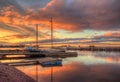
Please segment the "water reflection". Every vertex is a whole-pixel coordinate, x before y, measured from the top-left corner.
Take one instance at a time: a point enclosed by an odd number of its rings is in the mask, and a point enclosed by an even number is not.
[[[66,62],[64,63],[78,62],[80,62],[87,65],[94,64],[101,64],[114,63],[119,63],[120,61],[120,53],[118,52],[100,52],[96,51],[98,52],[86,51],[82,51],[80,52],[78,51],[79,56],[76,58],[66,58]]]
[[[114,65],[95,65],[89,66],[88,64],[88,66],[81,64],[70,64],[68,65],[63,66],[65,67],[60,68],[59,67],[59,71],[57,71],[58,68],[54,68],[54,74],[55,72],[54,78],[54,82],[120,82],[119,76],[120,74],[120,66]],[[43,82],[50,82],[47,80],[45,81]]]
[[[120,82],[120,77],[119,79],[120,73],[120,57],[120,53],[118,52],[99,52],[83,51],[79,52],[78,50],[79,55],[78,57],[68,58],[63,59],[63,66],[49,67],[42,67],[38,65],[37,66],[25,66],[17,67],[17,68],[33,78],[38,80],[38,82]]]
[[[38,72],[38,65],[36,65],[36,81],[39,82],[38,75],[39,77]]]
[[[51,80],[51,68],[40,68],[38,72],[38,74],[39,82],[120,82],[120,77],[119,79],[120,71],[120,66],[111,64],[97,65],[85,65],[78,63],[74,63],[66,65],[65,65],[62,67],[54,67],[52,68],[53,72],[52,70],[53,74],[52,72],[53,75]],[[32,75],[31,77],[35,77],[34,70],[35,69],[30,70],[33,71],[30,75]],[[27,71],[24,70],[26,74]],[[29,75],[29,72],[28,73]],[[32,74],[33,72],[33,75]]]

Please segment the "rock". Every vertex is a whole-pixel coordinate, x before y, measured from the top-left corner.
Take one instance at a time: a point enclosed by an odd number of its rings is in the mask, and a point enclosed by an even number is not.
[[[35,80],[30,77],[26,75],[22,72],[15,68],[11,66],[0,64],[0,82],[37,82]]]

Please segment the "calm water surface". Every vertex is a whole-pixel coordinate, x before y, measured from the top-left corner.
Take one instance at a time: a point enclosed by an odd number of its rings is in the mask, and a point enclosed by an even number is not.
[[[120,52],[101,52],[83,51],[77,51],[79,55],[78,57],[66,58],[63,59],[62,66],[54,67],[42,67],[38,65],[29,66],[25,66],[15,67],[20,70],[29,76],[33,78],[39,82],[120,82]]]

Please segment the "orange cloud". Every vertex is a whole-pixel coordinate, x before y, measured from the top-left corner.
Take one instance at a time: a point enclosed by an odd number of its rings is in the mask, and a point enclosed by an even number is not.
[[[1,11],[0,22],[14,24],[20,24],[21,21],[19,20],[22,19],[22,16],[19,12],[15,11],[13,6],[6,6],[8,7],[4,7]]]
[[[116,32],[108,32],[104,35],[107,37],[120,37],[120,32],[118,31]]]
[[[28,12],[28,15],[27,20],[33,22],[46,24],[47,27],[48,25],[48,23],[47,23],[50,19],[50,17],[53,17],[54,23],[54,28],[57,29],[62,29],[64,30],[76,32],[87,29],[103,30],[107,30],[118,29],[119,27],[118,23],[119,19],[116,17],[119,17],[119,12],[115,13],[110,11],[110,9],[114,10],[115,12],[117,7],[112,8],[111,7],[112,4],[115,4],[113,3],[118,1],[112,1],[107,2],[106,0],[100,1],[96,0],[92,0],[90,3],[86,0],[55,0],[51,0],[45,7],[41,9],[41,7],[38,11],[34,12]],[[107,16],[105,15],[106,13],[107,15]]]
[[[39,24],[39,34],[40,38],[42,35],[42,40],[46,38],[48,39],[50,34],[51,33],[42,33],[47,31],[50,32],[50,18],[53,17],[53,22],[55,31],[60,29],[69,31],[74,32],[78,32],[82,30],[90,29],[99,30],[110,30],[115,29],[115,30],[119,28],[118,26],[119,22],[118,23],[119,17],[119,12],[115,10],[120,7],[119,6],[111,8],[111,4],[112,5],[114,1],[109,1],[103,0],[102,2],[97,0],[91,0],[91,2],[89,4],[87,0],[52,0],[45,6],[37,10],[31,9],[26,10],[24,14],[23,14],[15,9],[16,6],[12,5],[8,5],[8,6],[2,8],[0,12],[0,22],[9,26],[9,27],[3,26],[1,27],[7,30],[12,30],[13,32],[17,32],[18,36],[20,34],[26,35],[27,34],[31,36],[33,39],[35,36],[35,25],[33,24]],[[118,37],[118,39],[120,35],[118,32],[117,34],[109,32],[104,35],[106,37]],[[15,38],[17,37],[11,36],[15,39],[13,42],[17,41],[17,39],[21,41],[19,37]],[[32,40],[31,38],[27,38],[28,41]],[[56,33],[55,37],[59,37],[58,33],[57,35]],[[112,12],[111,11],[111,10],[116,11],[116,13]],[[10,39],[10,36],[9,38],[7,37],[7,39]],[[115,2],[117,2],[116,0]],[[106,14],[108,15],[105,15]],[[87,40],[86,41],[87,43]]]
[[[112,36],[112,32],[108,32],[104,35],[107,36]]]
[[[41,26],[40,29],[49,29],[50,23],[50,17],[53,17],[54,25],[54,29],[61,29],[76,32],[87,29],[104,30],[113,29],[114,26],[114,29],[118,29],[119,19],[119,12],[115,10],[120,7],[119,6],[115,7],[111,7],[117,2],[117,0],[113,1],[112,0],[108,2],[109,1],[104,0],[102,1],[94,0],[90,0],[92,1],[88,3],[88,1],[86,0],[51,0],[47,5],[40,9],[35,11],[34,9],[30,9],[26,10],[26,14],[22,15],[14,10],[13,7],[14,6],[11,6],[4,8],[2,13],[4,14],[4,18],[0,18],[6,23],[10,23],[19,25],[22,24],[26,25],[31,24],[35,24],[37,23],[42,24],[45,26]],[[110,11],[116,11],[116,13]],[[105,15],[106,14],[108,15]]]

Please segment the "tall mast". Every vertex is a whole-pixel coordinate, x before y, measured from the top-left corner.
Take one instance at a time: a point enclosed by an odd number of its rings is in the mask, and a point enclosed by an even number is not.
[[[38,24],[36,24],[36,47],[38,50]]]
[[[53,20],[51,16],[51,22],[50,20],[51,24],[51,48],[53,48]]]

